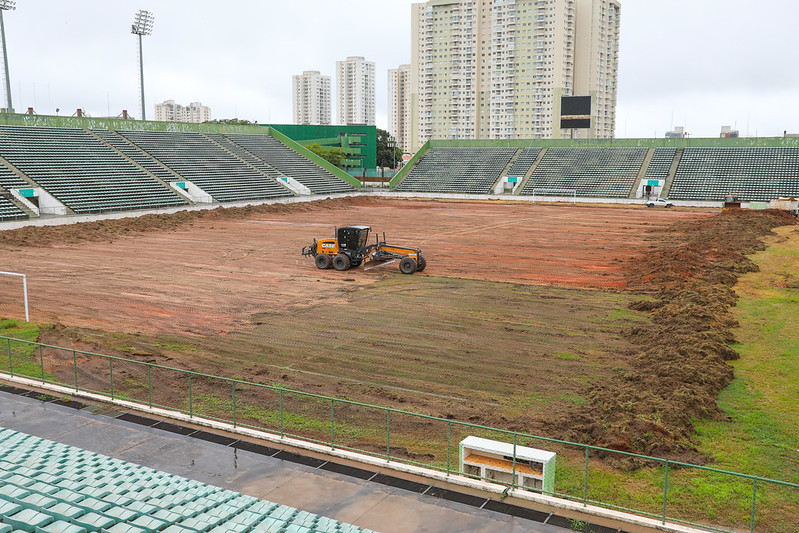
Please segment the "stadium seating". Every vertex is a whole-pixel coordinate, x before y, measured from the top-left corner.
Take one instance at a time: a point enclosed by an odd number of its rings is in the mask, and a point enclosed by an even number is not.
[[[185,180],[189,180],[220,202],[266,199],[293,196],[292,192],[270,177],[257,170],[217,145],[200,133],[187,132],[128,131],[117,132],[178,174]]]
[[[226,149],[260,170],[274,179],[281,179],[285,177],[283,173],[248,151],[221,134],[217,134],[207,133],[206,136]]]
[[[327,194],[351,192],[355,190],[351,185],[273,138],[266,135],[225,134],[224,137],[255,157],[259,158],[285,175],[289,176],[310,189],[313,194]]]
[[[541,148],[524,148],[518,158],[511,166],[506,175],[520,178],[525,176],[532,166],[541,152]]]
[[[636,181],[647,153],[647,148],[594,148],[572,147],[554,147],[547,150],[520,194],[526,195],[537,194],[546,189],[573,190],[577,196],[588,197],[599,197],[622,198],[628,197]]]
[[[6,189],[31,188],[31,184],[21,178],[10,169],[4,165],[0,164],[0,186]]]
[[[85,213],[184,205],[188,203],[171,190],[119,155],[89,133],[83,129],[3,126],[0,130],[0,151],[6,159],[32,180],[75,213]]]
[[[736,194],[740,201],[768,201],[783,196],[799,197],[799,148],[787,147],[735,147],[705,148],[693,147],[685,148],[668,196],[673,199],[686,199],[722,201],[727,194]]]
[[[124,139],[118,134],[110,130],[96,130],[90,130],[96,135],[100,137],[106,142],[121,152],[141,166],[165,182],[174,181],[179,178],[166,167],[156,160]]]
[[[653,156],[650,162],[645,175],[645,179],[658,180],[666,180],[669,174],[670,169],[677,151],[677,149],[675,148],[656,147],[654,150]]]
[[[27,214],[21,210],[12,202],[0,194],[0,221],[9,220],[28,218]]]
[[[158,531],[173,533],[206,532],[336,532],[345,533],[370,532],[356,526],[199,482],[0,427],[0,532],[21,531],[81,533],[92,532],[117,533],[136,533]]]
[[[441,148],[431,148],[397,187],[397,191],[479,194],[489,194],[492,187],[517,151],[515,148],[486,148],[482,147],[466,148]]]

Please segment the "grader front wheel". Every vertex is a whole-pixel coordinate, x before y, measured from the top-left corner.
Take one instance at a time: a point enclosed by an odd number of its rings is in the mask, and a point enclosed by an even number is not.
[[[417,269],[417,262],[413,258],[409,257],[403,257],[400,262],[399,267],[400,271],[404,274],[413,274]]]

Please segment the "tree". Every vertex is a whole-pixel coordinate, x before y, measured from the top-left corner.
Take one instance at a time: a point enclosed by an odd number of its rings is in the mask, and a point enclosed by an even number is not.
[[[242,119],[235,118],[231,119],[217,119],[206,121],[205,123],[217,124],[236,125],[257,125],[257,121],[253,122]]]
[[[343,167],[345,156],[346,155],[342,149],[338,147],[332,147],[327,149],[316,143],[306,146],[306,148],[315,154],[329,162],[335,166],[341,168]]]
[[[401,149],[394,147],[393,152],[389,144],[392,136],[386,131],[378,128],[376,145],[377,149],[377,166],[393,168],[402,162],[402,153]]]

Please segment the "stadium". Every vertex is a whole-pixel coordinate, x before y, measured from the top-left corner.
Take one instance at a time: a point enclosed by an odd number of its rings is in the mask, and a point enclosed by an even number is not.
[[[399,531],[430,530],[489,531],[795,531],[799,494],[799,466],[795,453],[795,329],[795,199],[799,194],[798,139],[555,141],[430,141],[386,187],[370,188],[271,128],[5,115],[0,130],[0,248],[3,254],[2,303],[0,446],[0,531]],[[420,249],[428,261],[426,270],[405,277],[391,261],[369,267],[321,270],[300,254],[302,247],[349,224],[368,225],[386,241]],[[766,321],[786,327],[754,338],[747,324]],[[648,208],[649,198],[668,197],[673,209]],[[762,422],[742,422],[729,415],[747,409]],[[759,282],[780,293],[765,301]],[[776,353],[753,355],[759,342]],[[235,474],[239,460],[252,474]]]

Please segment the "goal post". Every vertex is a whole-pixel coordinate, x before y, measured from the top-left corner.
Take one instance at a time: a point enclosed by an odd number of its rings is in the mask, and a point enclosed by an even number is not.
[[[21,277],[23,286],[23,298],[24,302],[25,318],[26,322],[29,322],[28,292],[27,289],[27,279],[25,274],[16,273],[8,272],[4,272],[0,271],[0,275],[10,276],[17,277]]]
[[[550,197],[571,198],[573,204],[576,204],[577,193],[577,189],[558,189],[542,188],[532,189],[532,199],[533,203],[536,201],[536,197]]]

